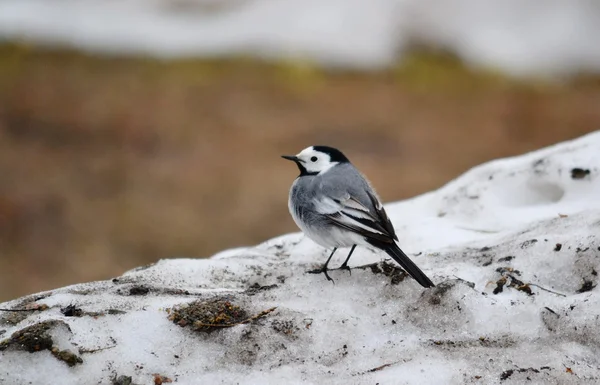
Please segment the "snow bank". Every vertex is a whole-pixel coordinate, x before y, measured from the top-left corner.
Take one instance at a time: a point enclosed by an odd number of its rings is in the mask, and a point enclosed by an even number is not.
[[[505,1],[478,0],[142,0],[101,1],[97,0],[5,0],[0,2],[0,36],[9,39],[25,39],[47,44],[67,45],[86,50],[124,54],[143,54],[161,57],[247,55],[270,59],[303,59],[327,66],[361,69],[377,69],[391,65],[414,44],[449,50],[473,65],[495,68],[517,76],[532,75],[568,75],[579,71],[600,72],[600,45],[596,42],[600,33],[600,4],[589,0]]]
[[[474,383],[491,384],[550,383],[597,383],[600,379],[600,296],[597,287],[600,264],[600,132],[515,158],[494,161],[476,168],[437,191],[387,206],[404,249],[438,286],[424,290],[381,254],[360,247],[354,255],[352,272],[333,270],[334,286],[322,276],[305,273],[325,261],[327,252],[299,234],[285,235],[254,247],[227,251],[208,259],[171,259],[133,270],[113,280],[75,285],[0,304],[2,309],[32,309],[25,312],[0,312],[0,384],[125,384],[129,383],[230,384],[453,384]]]

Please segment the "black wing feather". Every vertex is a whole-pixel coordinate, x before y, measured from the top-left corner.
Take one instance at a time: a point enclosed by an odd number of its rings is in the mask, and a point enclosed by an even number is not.
[[[433,283],[420,269],[395,243],[398,239],[392,224],[383,207],[375,195],[370,192],[367,192],[376,213],[365,213],[368,217],[360,217],[341,211],[330,214],[326,214],[332,224],[336,225],[365,237],[366,241],[370,244],[384,251],[398,263],[409,274],[421,285],[426,288],[435,286]],[[360,226],[348,223],[343,220],[344,217],[349,218],[375,231],[370,231]],[[342,204],[342,202],[336,200],[337,203]]]

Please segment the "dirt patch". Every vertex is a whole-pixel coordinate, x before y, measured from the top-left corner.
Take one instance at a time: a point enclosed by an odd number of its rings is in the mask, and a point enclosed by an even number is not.
[[[21,350],[33,353],[45,350],[49,350],[55,358],[66,363],[70,367],[84,362],[81,358],[69,350],[61,350],[54,346],[54,342],[51,335],[51,331],[56,328],[65,328],[70,331],[69,325],[59,320],[48,320],[27,327],[13,333],[10,338],[0,342],[0,350]]]
[[[230,298],[214,298],[206,301],[196,301],[167,309],[168,319],[181,327],[191,326],[194,330],[209,333],[220,329],[232,327],[243,324],[251,323],[266,316],[276,310],[276,307],[270,308],[253,315],[249,315],[248,311],[239,306],[234,304]]]
[[[256,294],[274,289],[278,287],[278,285],[277,284],[267,285],[264,286],[257,283],[255,283],[246,290],[246,294],[250,296],[256,295]]]
[[[294,321],[290,319],[286,320],[276,319],[271,322],[271,327],[275,332],[280,333],[292,339],[296,339],[298,334],[301,330]]]
[[[531,368],[522,368],[510,369],[505,371],[500,374],[500,381],[504,381],[508,379],[516,373],[538,374],[542,371],[550,371],[551,367],[545,366],[538,369],[530,367]],[[531,378],[528,376],[526,377],[527,381],[531,381]]]
[[[582,293],[587,292],[593,290],[596,286],[593,281],[585,280],[581,287],[575,292],[580,293]]]
[[[408,275],[402,268],[394,264],[389,263],[385,261],[378,264],[374,264],[370,266],[371,272],[374,274],[382,274],[390,278],[390,282],[392,285],[396,285],[403,281]]]
[[[84,315],[84,312],[79,308],[74,305],[71,304],[61,309],[61,312],[64,316],[69,317],[80,317]]]
[[[218,298],[207,301],[195,301],[170,310],[169,320],[182,327],[191,326],[195,331],[210,332],[220,329],[225,326],[238,324],[248,318],[248,312],[240,307],[234,304],[227,299]]]
[[[500,267],[496,269],[496,272],[500,273],[501,277],[495,282],[496,286],[493,291],[493,294],[497,294],[502,293],[505,287],[512,288],[525,293],[531,296],[535,294],[532,290],[530,284],[524,282],[516,277],[521,275],[521,272],[510,267]]]
[[[117,315],[126,314],[126,312],[121,310],[115,309],[110,309],[103,311],[95,312],[85,311],[78,307],[72,304],[71,304],[63,308],[61,308],[61,312],[64,316],[69,317],[80,317],[87,316],[96,318],[107,315]]]
[[[446,349],[452,349],[471,348],[475,347],[498,348],[506,348],[514,346],[517,342],[511,338],[508,337],[499,339],[490,339],[485,337],[481,337],[477,339],[465,340],[434,340],[430,341],[436,346],[442,347]]]
[[[129,295],[136,296],[140,296],[148,294],[150,291],[151,290],[147,287],[143,286],[134,286],[129,289]]]
[[[30,296],[25,298],[10,309],[0,309],[0,325],[4,324],[11,325],[16,325],[26,319],[34,313],[44,311],[49,309],[48,305],[36,303],[38,301],[50,295],[42,295],[40,296]]]
[[[115,376],[112,381],[112,385],[138,385],[132,382],[132,377],[130,376],[121,375],[117,377]]]
[[[577,168],[573,168],[571,171],[571,175],[572,179],[584,179],[585,177],[590,175],[590,171],[589,169]]]

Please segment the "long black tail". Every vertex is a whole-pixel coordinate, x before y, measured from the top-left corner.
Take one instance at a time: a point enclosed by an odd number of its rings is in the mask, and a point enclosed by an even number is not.
[[[426,288],[432,287],[436,286],[433,283],[419,268],[395,243],[387,244],[389,243],[380,243],[378,242],[373,245],[383,250],[397,262],[409,274],[422,286]]]

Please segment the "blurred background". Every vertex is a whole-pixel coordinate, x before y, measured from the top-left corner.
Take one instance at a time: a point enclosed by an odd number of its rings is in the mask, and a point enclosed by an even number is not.
[[[591,1],[373,0],[39,0],[5,0],[0,3],[0,301],[77,282],[112,278],[131,268],[169,257],[207,257],[225,248],[254,244],[296,229],[287,211],[287,193],[298,169],[278,156],[296,153],[313,143],[340,147],[369,177],[385,201],[398,201],[439,187],[474,166],[495,158],[516,155],[600,129],[600,3]]]

